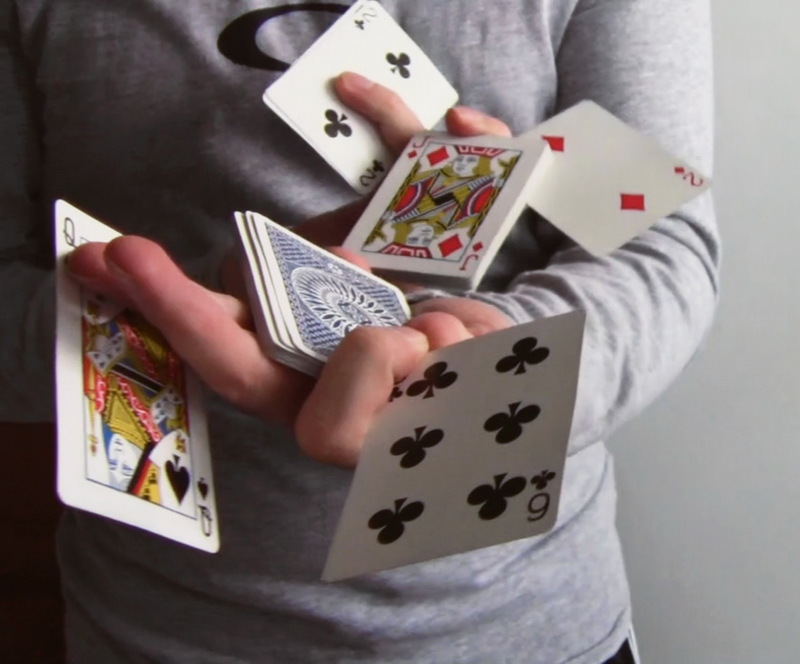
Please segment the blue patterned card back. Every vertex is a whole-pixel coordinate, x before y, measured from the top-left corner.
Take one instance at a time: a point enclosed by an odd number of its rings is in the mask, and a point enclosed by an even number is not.
[[[268,235],[300,337],[306,347],[326,358],[348,332],[359,326],[400,326],[408,319],[408,310],[402,293],[393,286],[368,273],[358,269],[326,251],[314,246],[274,223],[268,223],[267,227]]]

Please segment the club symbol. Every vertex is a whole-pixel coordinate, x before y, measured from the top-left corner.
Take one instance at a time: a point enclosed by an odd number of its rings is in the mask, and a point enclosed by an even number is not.
[[[410,78],[410,73],[408,67],[411,63],[410,57],[405,53],[400,53],[396,55],[389,53],[385,56],[387,62],[392,66],[391,70],[393,73],[397,73],[403,78]]]
[[[514,441],[522,434],[523,429],[522,425],[531,422],[537,418],[541,411],[540,407],[535,404],[519,408],[521,402],[509,404],[509,413],[499,412],[489,417],[484,424],[484,429],[488,432],[498,432],[495,437],[495,441],[500,444],[506,444]]]
[[[372,164],[370,168],[371,172],[375,173],[380,172],[385,172],[385,167],[383,163],[379,160],[375,159]]]
[[[408,436],[401,438],[393,443],[390,449],[391,454],[395,456],[402,456],[400,464],[402,468],[411,468],[421,463],[426,458],[426,448],[430,448],[439,444],[442,440],[444,436],[444,432],[440,429],[433,429],[425,434],[426,426],[414,428],[415,437]]]
[[[368,521],[369,529],[379,530],[377,541],[382,544],[389,544],[399,539],[405,531],[405,523],[417,519],[424,512],[424,504],[420,501],[416,501],[406,504],[407,498],[395,500],[394,510],[386,508],[378,511]]]
[[[537,490],[541,491],[547,488],[548,484],[556,477],[556,473],[548,470],[543,470],[542,472],[535,476],[531,479],[531,484],[534,485]]]
[[[505,512],[508,504],[507,499],[517,495],[525,489],[527,482],[525,478],[520,476],[505,480],[507,473],[494,475],[494,484],[482,484],[472,490],[468,496],[467,501],[470,505],[482,505],[477,513],[481,519],[490,520],[497,518]]]
[[[442,361],[434,363],[423,372],[424,379],[421,379],[412,383],[407,390],[407,395],[414,397],[425,392],[424,398],[429,398],[434,396],[434,389],[444,389],[452,385],[458,379],[458,374],[453,371],[448,371],[448,364]]]
[[[394,385],[390,395],[388,401],[391,402],[403,396],[403,391],[396,385]]]
[[[496,370],[501,373],[505,373],[514,370],[515,375],[526,373],[526,365],[533,365],[541,363],[548,357],[550,352],[548,348],[544,347],[538,347],[538,340],[534,337],[526,337],[516,342],[512,347],[512,355],[507,356],[498,361],[496,365]]]
[[[363,31],[365,28],[365,21],[362,19],[358,19],[353,22],[358,29]]]
[[[325,132],[330,138],[335,138],[340,134],[345,137],[350,137],[352,134],[352,129],[346,122],[348,119],[344,113],[340,114],[336,111],[332,109],[327,109],[325,112],[325,118],[329,121],[324,127]]]

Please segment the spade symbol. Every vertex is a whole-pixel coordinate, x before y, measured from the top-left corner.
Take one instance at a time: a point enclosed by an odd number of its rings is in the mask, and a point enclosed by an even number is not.
[[[204,478],[201,478],[198,483],[198,489],[203,499],[206,499],[207,497],[209,487],[207,483]]]
[[[415,428],[415,437],[408,436],[398,439],[390,448],[391,454],[395,456],[402,456],[400,464],[402,468],[411,468],[419,464],[425,459],[426,453],[425,448],[433,447],[441,442],[444,436],[444,432],[440,429],[433,429],[425,433],[426,426]]]
[[[166,470],[169,482],[176,497],[179,503],[181,503],[188,490],[190,483],[190,478],[188,470],[184,467],[180,467],[180,461],[178,455],[173,455],[174,463],[170,459],[166,464]]]
[[[495,441],[500,444],[506,444],[514,441],[523,433],[523,424],[529,423],[537,418],[541,411],[540,406],[533,404],[519,409],[521,402],[516,402],[508,405],[509,413],[502,412],[494,414],[487,419],[484,424],[484,429],[488,432],[498,432],[495,437]]]
[[[448,367],[447,362],[436,362],[425,370],[423,374],[424,378],[412,383],[407,390],[406,394],[413,397],[425,393],[423,398],[429,398],[434,396],[434,389],[444,389],[452,385],[458,379],[458,373],[451,371],[447,371]]]
[[[515,370],[515,375],[518,374],[526,373],[526,365],[533,365],[541,363],[548,357],[550,352],[548,348],[544,347],[538,347],[538,340],[534,337],[526,337],[516,342],[512,348],[512,355],[507,356],[498,361],[496,365],[496,370],[501,373],[505,373],[509,371]]]
[[[468,496],[467,501],[470,505],[482,505],[478,513],[480,518],[486,520],[492,520],[503,514],[507,507],[507,499],[517,495],[523,491],[527,484],[526,477],[514,477],[505,481],[506,474],[505,473],[494,476],[494,484],[482,484],[472,490]]]
[[[368,521],[369,529],[380,530],[377,539],[380,544],[389,544],[399,539],[405,531],[405,523],[416,519],[424,512],[424,504],[420,501],[416,501],[406,504],[407,498],[395,500],[394,510],[390,509],[383,509],[375,513]]]

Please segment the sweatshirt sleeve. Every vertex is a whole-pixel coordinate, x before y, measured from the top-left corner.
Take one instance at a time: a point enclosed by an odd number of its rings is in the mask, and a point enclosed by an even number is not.
[[[545,269],[519,273],[505,293],[475,293],[471,296],[490,302],[519,322],[582,308],[588,314],[570,448],[570,454],[604,438],[654,400],[684,369],[710,327],[717,298],[720,251],[711,195],[705,193],[607,257],[595,258],[569,241],[562,244]],[[584,99],[591,99],[639,130],[657,139],[668,150],[710,175],[712,167],[712,93],[710,11],[707,0],[683,0],[678,3],[665,3],[660,0],[588,0],[578,4],[564,34],[557,56],[559,77],[556,113]]]
[[[52,420],[53,408],[53,350],[54,310],[51,231],[48,223],[49,213],[43,206],[40,194],[41,162],[37,122],[34,111],[34,87],[19,47],[12,1],[2,0],[0,4],[0,145],[0,290],[3,311],[0,317],[0,420],[31,421]]]

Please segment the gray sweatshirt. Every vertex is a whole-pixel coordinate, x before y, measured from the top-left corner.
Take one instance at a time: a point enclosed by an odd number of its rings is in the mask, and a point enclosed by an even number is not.
[[[212,556],[86,513],[67,511],[59,534],[66,603],[70,661],[91,664],[126,662],[197,663],[435,662],[597,664],[616,652],[631,621],[629,597],[616,525],[613,466],[603,440],[660,394],[685,367],[711,323],[717,292],[719,249],[710,195],[705,194],[606,258],[593,258],[531,212],[524,213],[475,297],[491,302],[519,322],[580,308],[589,315],[559,521],[549,534],[339,583],[323,584],[318,579],[352,473],[307,460],[287,432],[242,414],[213,396],[208,401],[223,548]],[[290,226],[353,199],[353,191],[261,101],[262,91],[341,13],[337,4],[297,2],[288,7],[269,0],[129,0],[125,2],[0,0],[0,296],[4,303],[0,336],[0,419],[35,421],[52,418],[53,303],[51,205],[62,197],[121,230],[154,238],[198,278],[208,278],[233,242],[232,210],[253,209]],[[518,134],[580,100],[592,99],[703,171],[711,173],[711,58],[708,0],[387,0],[383,3],[459,90],[462,103],[498,116]]]

